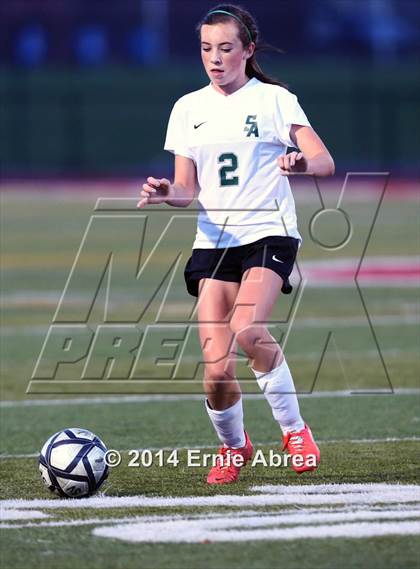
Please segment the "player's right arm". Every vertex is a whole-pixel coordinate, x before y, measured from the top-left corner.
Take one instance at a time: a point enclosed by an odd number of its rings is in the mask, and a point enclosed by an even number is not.
[[[141,198],[137,205],[138,208],[142,208],[147,204],[156,204],[165,203],[177,207],[187,207],[192,201],[195,195],[196,183],[196,169],[193,160],[183,156],[175,155],[175,172],[174,181],[172,184],[165,178],[159,179],[149,176],[140,193]]]

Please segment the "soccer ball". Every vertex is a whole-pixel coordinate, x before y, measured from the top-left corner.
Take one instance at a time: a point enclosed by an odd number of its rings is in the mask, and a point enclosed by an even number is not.
[[[63,497],[71,497],[76,498],[88,496],[96,492],[108,476],[108,468],[104,458],[107,449],[103,442],[94,434],[87,430],[79,428],[67,428],[54,434],[47,440],[42,448],[39,458],[39,469],[43,481],[49,489]]]

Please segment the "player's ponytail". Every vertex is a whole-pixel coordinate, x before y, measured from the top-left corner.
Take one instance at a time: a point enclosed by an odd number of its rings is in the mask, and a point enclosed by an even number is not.
[[[207,14],[199,23],[197,27],[198,35],[200,32],[202,25],[212,25],[231,21],[236,22],[238,29],[240,39],[245,49],[253,41],[256,46],[254,53],[251,58],[247,60],[245,72],[250,79],[254,77],[262,82],[281,86],[287,88],[285,84],[263,72],[256,59],[256,52],[264,50],[270,50],[282,53],[280,49],[265,43],[259,42],[259,30],[255,18],[246,10],[239,5],[221,4],[216,6],[211,10]]]

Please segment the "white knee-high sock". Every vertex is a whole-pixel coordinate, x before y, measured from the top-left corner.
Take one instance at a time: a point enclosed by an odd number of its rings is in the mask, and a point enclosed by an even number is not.
[[[284,358],[281,365],[268,372],[262,372],[252,369],[257,379],[259,385],[271,407],[274,418],[279,424],[284,434],[291,432],[298,432],[304,428],[304,422],[301,416],[294,383],[289,368]]]
[[[234,405],[224,410],[219,411],[210,408],[206,398],[205,406],[210,419],[217,434],[221,442],[226,446],[232,448],[242,448],[245,444],[246,440],[245,439],[243,419],[242,397]]]

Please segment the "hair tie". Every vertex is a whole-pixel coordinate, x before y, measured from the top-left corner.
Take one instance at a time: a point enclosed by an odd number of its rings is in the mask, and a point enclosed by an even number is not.
[[[213,14],[217,14],[218,13],[227,15],[232,17],[238,21],[246,30],[248,35],[251,42],[253,41],[251,33],[249,29],[245,23],[236,15],[227,11],[223,10],[212,10],[214,11],[210,11],[207,15],[207,17]]]

